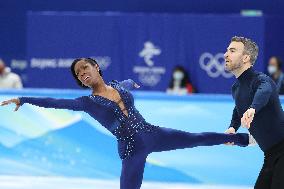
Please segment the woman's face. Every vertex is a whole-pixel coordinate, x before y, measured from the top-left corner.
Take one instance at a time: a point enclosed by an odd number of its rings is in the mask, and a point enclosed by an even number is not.
[[[74,70],[77,77],[83,85],[90,87],[94,85],[98,81],[99,77],[102,77],[99,74],[99,69],[98,65],[93,65],[89,63],[84,60],[81,60],[75,64]]]

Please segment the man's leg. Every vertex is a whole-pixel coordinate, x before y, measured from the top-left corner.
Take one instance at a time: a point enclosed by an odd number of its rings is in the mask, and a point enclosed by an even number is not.
[[[273,170],[271,166],[267,165],[270,163],[266,160],[264,160],[264,163],[262,168],[260,172],[254,187],[254,189],[271,189],[272,177]]]
[[[284,189],[284,155],[281,156],[275,160],[274,165],[273,173],[272,178],[272,180],[271,189]]]

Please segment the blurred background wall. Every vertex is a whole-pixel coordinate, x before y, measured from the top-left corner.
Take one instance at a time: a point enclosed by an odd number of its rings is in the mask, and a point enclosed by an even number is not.
[[[257,69],[265,72],[269,57],[273,55],[283,57],[284,47],[284,41],[282,35],[284,31],[283,12],[284,2],[279,0],[271,1],[259,0],[251,1],[237,0],[233,1],[221,0],[212,1],[208,0],[197,1],[193,0],[181,0],[177,1],[167,0],[142,1],[138,0],[103,1],[89,0],[66,0],[56,1],[30,0],[24,1],[19,0],[3,1],[0,2],[0,55],[15,72],[21,75],[25,87],[62,88],[76,88],[66,69],[57,69],[58,74],[67,79],[63,83],[55,85],[51,78],[38,80],[38,73],[45,77],[50,73],[47,66],[38,70],[31,66],[31,59],[36,58],[33,65],[39,64],[38,59],[64,59],[66,67],[74,57],[89,56],[97,57],[101,63],[109,67],[106,76],[107,80],[115,79],[119,80],[131,77],[141,83],[145,90],[165,90],[169,82],[170,74],[174,66],[178,64],[185,66],[189,72],[192,82],[201,93],[229,93],[233,78],[225,75],[224,70],[213,65],[208,67],[208,63],[216,61],[222,64],[221,53],[225,51],[230,39],[234,35],[242,35],[253,39],[260,45],[260,54],[257,65]],[[146,41],[161,51],[159,55],[152,55],[151,59],[157,68],[145,71],[146,67],[150,67],[143,56],[138,55],[143,51]],[[79,43],[84,44],[81,49],[75,45]],[[211,87],[217,81],[219,86]],[[81,24],[88,23],[83,29]],[[202,61],[206,68],[201,68]],[[207,72],[213,72],[214,77]],[[53,41],[47,45],[49,40]]]

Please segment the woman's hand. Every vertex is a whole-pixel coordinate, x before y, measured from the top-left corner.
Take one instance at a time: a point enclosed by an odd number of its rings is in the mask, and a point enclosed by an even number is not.
[[[140,88],[140,86],[136,83],[134,81],[134,87],[136,88]]]
[[[8,104],[14,103],[16,106],[17,107],[13,110],[16,111],[17,111],[21,105],[20,106],[20,102],[19,98],[14,98],[16,99],[12,99],[1,102],[1,106],[10,105]]]
[[[236,132],[234,128],[232,127],[231,127],[224,132],[227,134],[235,134]],[[225,143],[225,145],[234,145],[234,142],[227,142],[229,143]]]

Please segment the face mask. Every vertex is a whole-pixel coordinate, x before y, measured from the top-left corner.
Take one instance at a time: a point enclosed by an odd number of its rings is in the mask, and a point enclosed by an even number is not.
[[[174,71],[173,77],[175,80],[179,80],[183,79],[184,75],[182,72],[178,71],[176,71],[175,73]]]
[[[268,67],[268,73],[271,75],[275,73],[276,73],[277,69],[276,66],[270,65]]]

